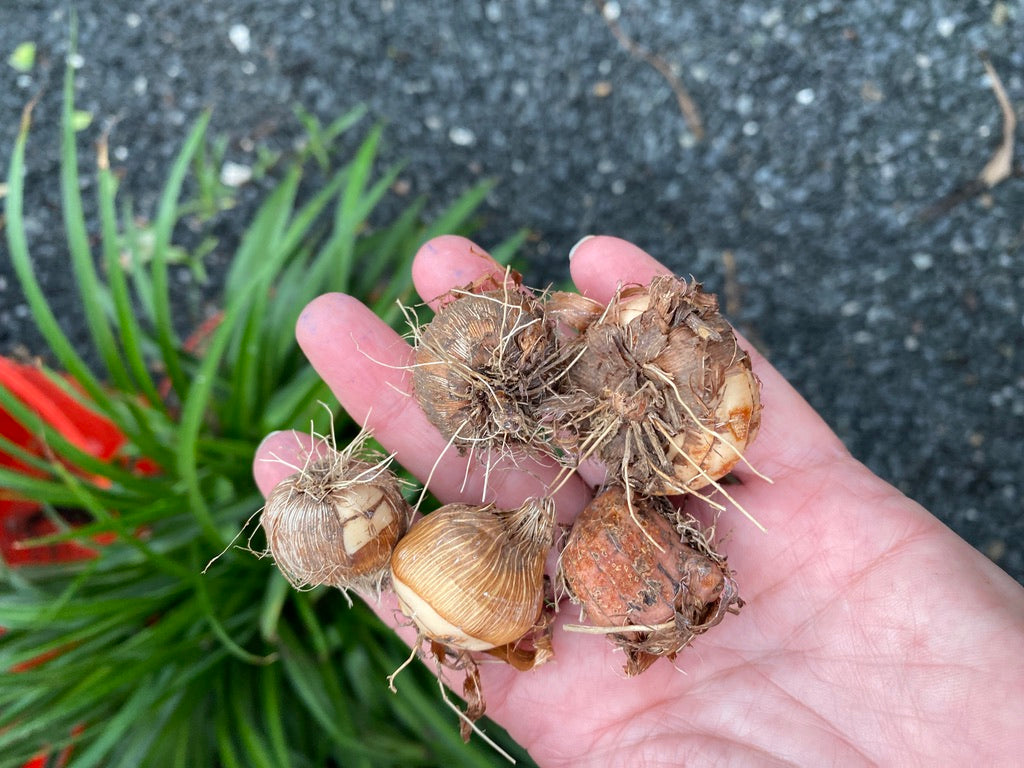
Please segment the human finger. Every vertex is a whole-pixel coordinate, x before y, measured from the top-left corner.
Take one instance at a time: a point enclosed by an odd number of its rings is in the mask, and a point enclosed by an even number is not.
[[[436,309],[440,299],[452,289],[469,285],[490,278],[498,285],[502,285],[507,269],[498,263],[482,248],[467,238],[454,235],[444,235],[430,239],[421,246],[412,264],[413,281],[418,293],[432,308]]]

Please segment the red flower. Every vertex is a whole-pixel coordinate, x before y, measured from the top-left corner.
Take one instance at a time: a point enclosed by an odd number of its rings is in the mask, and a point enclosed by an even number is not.
[[[0,385],[31,409],[46,423],[58,431],[66,440],[79,449],[103,460],[111,460],[125,442],[125,437],[113,422],[84,405],[39,368],[14,362],[0,355]],[[0,557],[11,566],[79,560],[95,556],[96,550],[76,542],[64,542],[47,546],[25,547],[20,542],[57,532],[58,528],[37,503],[0,488]],[[0,435],[24,450],[39,457],[48,457],[49,453],[40,436],[0,407]],[[40,472],[0,448],[0,466],[31,476],[41,476]],[[70,523],[80,522],[82,518],[73,511],[65,511]],[[84,473],[78,472],[97,484],[103,484],[103,478],[90,477]],[[109,543],[102,537],[97,537],[97,544]]]

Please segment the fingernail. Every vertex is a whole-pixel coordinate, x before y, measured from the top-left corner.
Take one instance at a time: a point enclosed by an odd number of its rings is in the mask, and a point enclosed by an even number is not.
[[[567,258],[571,261],[573,258],[578,248],[585,242],[590,239],[594,237],[594,235],[586,235],[577,242],[570,250]]]

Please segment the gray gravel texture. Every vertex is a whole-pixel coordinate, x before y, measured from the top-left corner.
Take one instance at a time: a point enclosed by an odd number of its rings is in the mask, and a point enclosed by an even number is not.
[[[1024,178],[1014,177],[929,219],[919,215],[979,173],[1000,141],[1002,119],[978,52],[987,51],[1024,123],[1024,3],[906,0],[683,2],[643,0],[607,4],[602,14],[589,2],[396,2],[92,0],[77,3],[81,26],[76,98],[96,119],[81,139],[85,148],[113,117],[113,157],[140,209],[151,209],[170,158],[203,107],[213,106],[213,131],[230,137],[230,160],[251,165],[253,140],[287,147],[301,131],[291,107],[299,102],[326,122],[360,101],[386,126],[384,161],[407,160],[403,181],[413,193],[428,192],[438,206],[485,175],[501,178],[487,202],[482,244],[494,243],[525,225],[536,233],[527,250],[529,282],[543,284],[566,276],[566,254],[578,237],[596,232],[625,236],[723,296],[730,316],[825,417],[857,457],[928,508],[1020,581],[1024,575]],[[0,10],[0,55],[27,39],[38,44],[39,60],[29,75],[0,64],[0,158],[7,159],[23,103],[45,83],[30,147],[30,230],[38,269],[72,333],[80,327],[60,231],[56,128],[68,18],[64,2],[5,2]],[[0,348],[38,343],[5,255],[0,260]],[[706,135],[699,143],[686,125],[668,78],[613,34],[613,25],[671,68],[701,111]]]

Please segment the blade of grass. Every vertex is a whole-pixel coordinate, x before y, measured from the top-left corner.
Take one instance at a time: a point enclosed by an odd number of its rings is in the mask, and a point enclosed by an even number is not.
[[[130,383],[120,359],[114,336],[103,310],[104,303],[101,298],[106,292],[97,275],[90,248],[79,185],[78,160],[75,129],[73,125],[74,103],[74,69],[68,62],[65,67],[61,129],[61,172],[60,176],[65,230],[72,266],[91,339],[107,370],[118,386],[128,390]],[[71,37],[68,61],[76,53],[77,37],[77,22],[73,16],[71,23]]]
[[[283,384],[271,395],[261,415],[260,430],[264,434],[270,431],[289,427],[308,428],[308,421],[303,422],[302,418],[317,401],[329,402],[330,392],[313,368],[304,368],[289,381]]]
[[[277,765],[286,768],[292,765],[289,753],[287,735],[283,726],[285,719],[281,701],[282,678],[279,665],[271,665],[259,670],[260,710],[262,714],[263,729],[266,734]]]
[[[5,211],[8,246],[13,266],[23,292],[37,326],[51,351],[62,365],[82,386],[103,411],[113,411],[113,406],[105,390],[77,352],[61,328],[35,275],[31,262],[24,226],[24,179],[25,171],[24,158],[34,101],[24,107],[18,135],[9,168]]]
[[[334,120],[323,130],[322,137],[325,145],[329,146],[341,135],[346,132],[358,122],[367,114],[368,110],[365,104],[359,104],[354,107]]]
[[[155,322],[156,310],[153,289],[146,267],[149,251],[143,248],[143,233],[137,224],[131,200],[126,198],[122,203],[121,214],[123,237],[123,246],[127,264],[126,271],[131,274],[135,296],[137,297],[144,317],[152,327]],[[155,344],[149,336],[140,337],[140,344],[149,343],[153,347]]]
[[[226,691],[230,700],[229,706],[225,708],[225,714],[242,746],[245,758],[245,765],[251,768],[274,768],[275,764],[270,748],[257,725],[253,713],[253,705],[258,693],[251,688],[256,679],[249,675],[243,676],[239,665],[232,665],[228,668],[232,674],[227,677],[228,685]]]
[[[185,177],[192,158],[205,138],[211,114],[206,110],[195,124],[173,164],[162,194],[154,227],[154,247],[150,269],[150,276],[152,281],[155,330],[163,361],[174,390],[182,400],[187,396],[189,386],[184,374],[178,350],[179,344],[175,333],[170,301],[167,258],[173,227],[177,220],[177,207]]]
[[[77,768],[91,768],[102,763],[111,751],[118,747],[125,733],[138,723],[140,713],[148,711],[161,694],[161,688],[154,684],[143,683],[132,692],[116,714],[111,717],[104,717],[101,723],[90,724],[90,730],[94,729],[99,734],[86,748],[74,751],[74,763]]]
[[[369,260],[365,273],[364,282],[359,291],[363,296],[372,297],[376,291],[377,286],[382,283],[380,295],[372,304],[372,308],[380,317],[389,310],[398,298],[406,294],[412,284],[411,265],[417,250],[411,241],[415,237],[419,217],[426,202],[426,197],[421,197],[406,209],[388,230],[385,237],[376,251],[376,257]],[[385,275],[387,279],[382,281]]]
[[[268,580],[260,614],[259,624],[261,637],[267,642],[273,642],[277,640],[277,627],[281,617],[281,613],[291,588],[286,579],[275,569]]]
[[[234,434],[247,434],[254,425],[250,415],[258,412],[257,397],[260,389],[259,372],[264,352],[262,340],[263,324],[273,277],[279,272],[282,260],[288,254],[279,248],[293,207],[302,168],[294,165],[283,182],[278,186],[260,209],[252,229],[253,238],[247,238],[243,248],[258,249],[267,255],[266,263],[273,268],[261,270],[263,277],[258,282],[252,277],[246,292],[252,295],[246,310],[240,338],[232,365],[232,386],[231,406],[227,420]]]
[[[233,735],[235,730],[234,726],[225,715],[230,709],[228,701],[230,697],[227,686],[227,680],[223,677],[218,680],[216,697],[217,705],[214,710],[214,727],[221,764],[227,768],[249,768],[242,761],[236,750]]]
[[[206,620],[214,634],[228,652],[242,661],[250,664],[261,665],[270,663],[276,660],[274,656],[261,656],[248,651],[233,639],[224,627],[216,613],[209,595],[206,584],[207,578],[200,573],[199,557],[197,548],[194,544],[191,551],[193,582],[197,599]]]
[[[98,184],[97,191],[101,230],[102,249],[115,315],[115,327],[119,330],[121,345],[135,386],[130,383],[121,384],[126,391],[140,391],[150,405],[156,408],[167,408],[147,367],[141,343],[142,334],[131,301],[120,250],[121,244],[117,224],[116,201],[116,181],[109,167],[106,135],[101,138],[98,154]],[[146,423],[140,420],[140,426]]]
[[[307,654],[298,640],[286,626],[281,625],[280,654],[289,683],[310,715],[319,723],[329,737],[339,746],[351,752],[353,758],[358,756],[365,760],[374,757],[374,750],[360,739],[345,714],[336,710],[324,684],[325,678],[333,674],[333,670],[325,670]]]
[[[530,230],[522,228],[505,240],[489,250],[491,257],[500,264],[505,265],[509,264],[523,246],[530,235]]]
[[[357,228],[366,218],[362,215],[364,192],[370,176],[382,133],[382,126],[378,124],[368,134],[348,167],[347,181],[336,206],[333,235],[324,250],[330,255],[323,258],[331,264],[331,278],[325,285],[331,290],[348,292],[351,268],[352,250]]]
[[[491,178],[483,180],[466,191],[443,211],[426,229],[422,235],[421,242],[425,242],[434,237],[459,230],[479,207],[496,184],[496,179]]]

